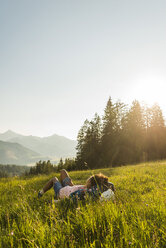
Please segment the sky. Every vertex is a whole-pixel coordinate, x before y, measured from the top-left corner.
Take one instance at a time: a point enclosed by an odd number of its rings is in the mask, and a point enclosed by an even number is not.
[[[158,102],[166,118],[166,102],[165,98],[166,90],[166,14],[166,0],[161,0],[74,0],[0,0],[0,134],[9,129],[25,135],[48,136],[55,133],[75,140],[79,130],[86,119],[92,120],[96,111],[101,117],[104,113],[104,109],[110,95],[114,103],[118,100],[130,105],[134,99],[151,105]]]

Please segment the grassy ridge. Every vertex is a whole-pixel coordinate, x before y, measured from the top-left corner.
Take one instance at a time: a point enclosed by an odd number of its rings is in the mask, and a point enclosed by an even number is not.
[[[74,204],[68,200],[61,201],[58,203],[53,203],[53,191],[50,191],[39,200],[37,198],[37,192],[46,182],[53,175],[33,177],[34,178],[10,179],[0,180],[0,243],[1,247],[88,247],[134,247],[151,248],[155,247],[162,248],[166,247],[166,162],[157,162],[153,163],[142,164],[135,166],[129,166],[112,169],[105,169],[92,171],[76,172],[71,172],[70,175],[75,183],[83,184],[89,176],[93,173],[103,172],[116,185],[116,203],[108,202],[90,202]]]

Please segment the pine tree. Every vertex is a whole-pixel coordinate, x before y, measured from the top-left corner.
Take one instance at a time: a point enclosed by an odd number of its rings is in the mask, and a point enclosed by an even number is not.
[[[63,160],[62,158],[61,158],[57,166],[58,168],[57,167],[58,171],[62,170],[64,165]]]
[[[83,168],[86,164],[89,168],[96,168],[99,166],[100,162],[100,146],[101,126],[101,122],[100,118],[96,113],[95,116],[93,120],[89,122],[90,121],[85,121],[83,126],[80,130],[78,135],[77,156],[77,163],[82,164]]]
[[[104,166],[112,166],[117,164],[118,162],[118,158],[120,150],[121,138],[122,123],[122,119],[124,114],[125,105],[124,104],[120,102],[115,102],[117,103],[113,104],[111,98],[109,98],[104,112],[103,121],[103,125],[101,141],[102,160]]]
[[[83,125],[80,129],[78,133],[77,140],[77,144],[76,148],[77,152],[76,157],[76,164],[78,169],[84,169],[86,160],[85,142],[85,138],[88,130],[89,122],[86,118]]]
[[[165,158],[166,154],[166,130],[163,116],[161,108],[157,105],[159,104],[155,104],[148,110],[150,114],[151,114],[149,124],[147,135],[147,148],[148,158],[151,160],[157,159],[161,159]]]
[[[146,131],[145,128],[145,124],[143,112],[143,108],[141,106],[138,101],[133,101],[131,108],[129,110],[123,120],[123,136],[124,148],[122,153],[123,155],[123,159],[125,163],[130,163],[142,161],[144,155],[145,145],[145,135]]]

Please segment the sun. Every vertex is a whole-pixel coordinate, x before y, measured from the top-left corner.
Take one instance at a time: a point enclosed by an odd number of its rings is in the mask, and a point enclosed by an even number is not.
[[[159,103],[165,102],[165,99],[166,85],[162,79],[158,77],[143,77],[145,78],[140,78],[136,80],[136,81],[132,87],[131,94],[133,94],[134,98],[138,100],[139,101],[144,102],[151,105],[155,103],[161,104]]]

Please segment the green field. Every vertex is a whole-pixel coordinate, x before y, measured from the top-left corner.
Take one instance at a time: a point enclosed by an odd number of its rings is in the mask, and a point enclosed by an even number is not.
[[[103,172],[116,186],[116,204],[110,201],[106,202],[101,202],[97,201],[93,202],[89,200],[75,204],[68,200],[64,200],[57,203],[53,203],[53,190],[49,191],[40,199],[37,198],[37,192],[53,174],[48,176],[41,176],[29,178],[18,178],[0,179],[0,244],[2,248],[9,247],[45,247],[49,248],[56,247],[88,247],[132,247],[153,248],[155,247],[162,248],[166,247],[166,161],[161,162],[147,163],[138,165],[97,170],[91,171],[71,172],[70,174],[75,184],[83,184],[89,176],[93,173]]]

